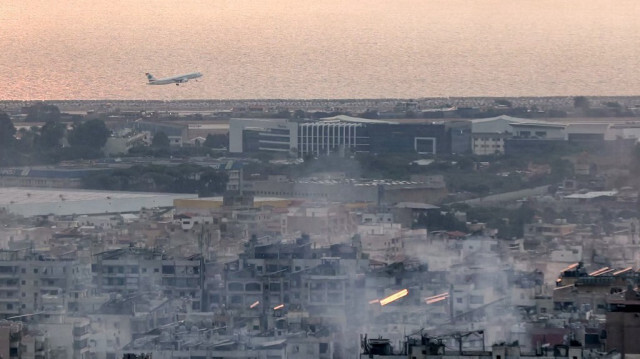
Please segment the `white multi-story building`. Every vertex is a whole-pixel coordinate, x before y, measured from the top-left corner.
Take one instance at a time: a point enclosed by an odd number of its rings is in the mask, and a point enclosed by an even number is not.
[[[90,283],[89,266],[78,261],[64,260],[57,260],[35,252],[13,251],[0,251],[0,317],[9,317],[21,315],[29,315],[40,313],[46,316],[55,316],[60,314],[60,310],[64,310],[69,307],[73,307],[72,302],[77,300],[70,295],[76,287],[86,286]]]
[[[368,137],[363,134],[363,123],[347,123],[336,120],[334,121],[326,121],[307,123],[303,123],[299,125],[298,143],[297,151],[300,156],[309,155],[317,155],[348,151],[368,150]]]
[[[338,153],[342,154],[360,152],[369,152],[374,141],[377,150],[384,151],[391,145],[397,151],[414,151],[420,153],[436,153],[440,142],[447,143],[444,138],[443,125],[422,124],[407,128],[414,125],[400,125],[394,122],[353,117],[341,115],[333,117],[306,121],[296,121],[285,119],[231,119],[229,127],[229,148],[232,153],[254,152],[258,151],[287,152],[298,157],[327,155],[333,153]],[[392,128],[382,127],[376,126],[392,126]],[[407,146],[399,146],[398,143]],[[390,138],[393,146],[389,142]]]

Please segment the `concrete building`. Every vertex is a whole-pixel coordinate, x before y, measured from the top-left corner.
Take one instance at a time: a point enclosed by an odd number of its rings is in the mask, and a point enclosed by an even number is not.
[[[620,352],[624,358],[636,358],[640,353],[640,323],[640,294],[630,287],[621,294],[611,297],[608,301],[609,309],[606,315],[606,350],[616,350]]]
[[[580,343],[574,341],[569,345],[557,345],[551,348],[538,348],[535,352],[527,353],[522,352],[518,342],[511,344],[495,344],[491,346],[490,350],[486,350],[483,343],[480,347],[463,350],[463,341],[474,335],[481,336],[484,343],[484,330],[461,333],[453,336],[459,344],[459,350],[446,346],[442,339],[433,338],[423,335],[418,338],[414,337],[410,338],[403,344],[403,348],[394,349],[389,339],[369,339],[365,336],[362,340],[363,351],[360,355],[360,359],[433,359],[437,358],[448,359],[522,359],[526,358],[553,359],[563,358],[582,359],[586,356]],[[610,353],[594,356],[594,358],[604,358],[608,357],[616,358]]]
[[[58,316],[69,308],[73,308],[76,300],[72,295],[77,287],[87,287],[90,283],[90,279],[87,275],[89,266],[76,261],[55,259],[44,254],[28,250],[24,251],[15,251],[1,250],[0,255],[0,316],[5,318],[29,314],[30,315],[36,314],[46,318]]]
[[[263,151],[288,152],[293,148],[298,148],[298,123],[290,121],[286,119],[231,119],[229,123],[229,152],[236,153]]]
[[[364,273],[370,262],[361,253],[359,247],[342,244],[335,245],[325,248],[313,248],[309,237],[304,235],[293,243],[258,244],[257,239],[252,239],[238,261],[227,264],[221,282],[217,283],[212,279],[208,286],[210,308],[219,308],[223,306],[230,309],[245,310],[253,309],[252,304],[258,302],[256,310],[269,313],[271,309],[283,305],[282,309],[286,311],[296,308],[302,308],[319,316],[340,314],[344,315],[346,310],[354,309],[358,300],[352,293],[359,273]]]
[[[50,358],[52,354],[46,338],[42,332],[32,329],[22,322],[4,321],[0,321],[0,357],[11,359],[43,359]]]
[[[288,153],[297,157],[326,155],[337,153],[342,155],[359,152],[382,153],[411,153],[430,154],[451,153],[450,132],[444,124],[423,123],[401,124],[394,122],[351,117],[342,115],[313,121],[295,121],[284,119],[231,119],[230,124],[230,152],[235,153],[265,151]]]
[[[514,137],[519,139],[530,140],[561,141],[566,139],[564,130],[566,125],[527,119],[522,119],[504,115],[499,117],[471,120],[471,130],[472,152],[477,155],[484,155],[505,154],[505,141]]]
[[[427,203],[409,202],[400,202],[395,204],[391,210],[397,223],[401,224],[403,228],[408,229],[416,228],[420,219],[424,217],[428,216],[429,212],[438,211],[439,207]]]
[[[569,223],[564,219],[558,219],[551,223],[545,223],[541,221],[527,224],[524,227],[524,234],[525,238],[542,238],[549,239],[566,237],[574,232],[576,228],[576,224]]]
[[[191,303],[191,308],[197,311],[201,310],[202,292],[204,276],[204,262],[198,255],[190,258],[174,258],[158,250],[129,247],[96,254],[94,264],[92,262],[93,282],[100,293],[115,293],[126,295],[162,291],[167,298],[188,298]]]

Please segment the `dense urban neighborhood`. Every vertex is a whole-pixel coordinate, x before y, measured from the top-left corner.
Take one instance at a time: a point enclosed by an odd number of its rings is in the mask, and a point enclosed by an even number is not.
[[[251,358],[260,359],[408,358],[505,359],[531,357],[584,359],[597,358],[625,359],[640,358],[640,98],[578,97],[554,98],[456,98],[397,100],[183,101],[0,101],[0,358],[101,359],[132,358],[177,359]]]

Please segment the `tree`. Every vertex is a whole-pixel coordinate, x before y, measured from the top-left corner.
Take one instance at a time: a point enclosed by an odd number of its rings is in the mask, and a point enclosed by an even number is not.
[[[33,150],[39,131],[35,126],[29,129],[25,128],[20,128],[17,132],[19,139],[17,142],[16,149],[21,153],[26,154],[30,154]]]
[[[292,117],[295,119],[304,119],[306,116],[306,114],[304,110],[298,109],[293,112]]]
[[[96,150],[102,148],[105,144],[111,132],[102,120],[97,119],[93,119],[83,123],[75,124],[73,130],[69,132],[67,139],[69,143],[72,147],[85,147]]]
[[[40,135],[36,138],[35,142],[37,147],[41,149],[50,149],[57,148],[61,147],[61,139],[63,138],[66,131],[66,126],[59,122],[49,121],[40,129]]]
[[[578,97],[574,97],[574,108],[585,110],[589,109],[590,107],[590,102],[588,98],[584,96],[576,96]]]
[[[217,134],[208,134],[203,144],[204,147],[213,148],[225,148],[228,146],[229,140],[227,135]]]
[[[165,149],[170,147],[170,141],[165,132],[159,131],[153,137],[151,146],[155,148],[165,148]]]
[[[358,115],[359,117],[369,119],[377,119],[379,118],[379,114],[378,110],[374,109],[367,109],[366,111]]]
[[[45,122],[52,121],[56,122],[60,121],[60,111],[58,107],[54,105],[50,105],[43,103],[38,103],[26,108],[27,116],[25,121],[30,122]]]
[[[15,142],[16,129],[11,120],[9,116],[5,112],[0,112],[0,148],[8,148],[12,147]]]

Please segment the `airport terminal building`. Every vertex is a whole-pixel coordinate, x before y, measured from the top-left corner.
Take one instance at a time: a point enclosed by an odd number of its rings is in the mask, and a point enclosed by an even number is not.
[[[342,154],[359,152],[382,153],[413,153],[428,154],[451,153],[451,143],[449,133],[444,124],[418,123],[404,124],[388,121],[365,119],[342,115],[318,120],[298,121],[283,119],[230,119],[229,146],[231,153],[253,153],[263,151],[295,153],[299,157],[328,155],[334,153]]]

